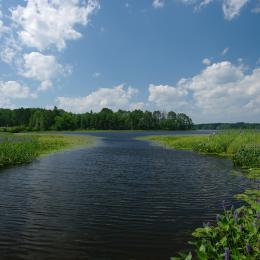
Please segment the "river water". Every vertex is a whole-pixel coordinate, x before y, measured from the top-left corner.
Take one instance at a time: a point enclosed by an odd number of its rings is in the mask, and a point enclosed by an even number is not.
[[[187,240],[191,239],[190,233],[204,222],[214,220],[216,214],[221,211],[223,199],[229,205],[235,203],[232,197],[250,185],[249,181],[241,177],[231,174],[232,166],[231,161],[221,158],[201,155],[187,151],[170,150],[144,141],[133,139],[138,136],[155,134],[151,132],[122,132],[102,133],[90,133],[97,136],[99,140],[96,146],[59,153],[41,158],[27,165],[1,170],[0,175],[0,259],[111,259],[135,259],[139,260],[168,259],[180,250],[187,248]],[[156,134],[184,134],[180,132],[156,132]],[[191,132],[195,134],[204,132]]]

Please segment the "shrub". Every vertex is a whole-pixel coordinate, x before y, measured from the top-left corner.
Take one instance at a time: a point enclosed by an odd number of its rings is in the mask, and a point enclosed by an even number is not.
[[[237,209],[232,208],[228,210],[224,207],[224,213],[216,216],[216,225],[204,224],[203,228],[197,228],[193,234],[195,238],[194,242],[190,242],[194,247],[194,253],[189,252],[188,254],[181,253],[179,257],[173,257],[172,260],[188,259],[192,259],[192,258],[204,260],[211,259],[223,259],[227,260],[232,259],[236,260],[249,259],[260,259],[260,190],[247,190],[244,194],[238,195],[236,197],[245,201],[248,204]]]
[[[234,154],[232,160],[233,158],[234,165],[238,166],[251,167],[260,167],[260,149],[258,148],[254,145],[251,145],[247,146],[243,146]]]

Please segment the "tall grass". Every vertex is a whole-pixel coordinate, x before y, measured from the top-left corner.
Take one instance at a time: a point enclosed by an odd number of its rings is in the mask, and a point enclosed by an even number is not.
[[[93,138],[84,136],[60,135],[50,135],[46,134],[38,135],[40,134],[30,135],[26,134],[20,135],[10,135],[0,135],[0,167],[21,164],[30,162],[39,156],[43,154],[48,154],[48,153],[70,148],[75,146],[84,145],[88,145],[93,143]]]
[[[154,141],[165,146],[174,148],[179,149],[186,149],[191,150],[202,153],[219,155],[231,157],[235,165],[245,167],[260,167],[260,132],[255,130],[236,131],[234,130],[232,131],[224,131],[209,135],[191,136],[152,136],[145,139]]]

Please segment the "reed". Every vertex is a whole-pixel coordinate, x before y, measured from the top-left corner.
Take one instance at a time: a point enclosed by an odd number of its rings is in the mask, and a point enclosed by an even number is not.
[[[41,155],[59,151],[72,148],[78,146],[86,146],[91,144],[95,141],[93,137],[85,136],[61,135],[37,134],[32,135],[28,134],[21,134],[17,135],[13,134],[9,134],[5,135],[0,135],[0,167],[20,164],[27,163],[32,161]]]
[[[181,149],[186,149],[195,151],[201,153],[208,154],[212,154],[230,157],[233,161],[236,166],[249,167],[260,167],[260,132],[255,130],[250,130],[238,131],[232,130],[234,131],[225,131],[216,133],[209,135],[177,136],[155,136],[145,137],[145,139],[150,140],[170,148]]]

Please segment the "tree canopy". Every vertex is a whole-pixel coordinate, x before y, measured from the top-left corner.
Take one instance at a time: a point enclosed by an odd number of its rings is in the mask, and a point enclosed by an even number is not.
[[[188,130],[192,128],[193,124],[192,119],[183,113],[176,113],[173,111],[168,112],[154,111],[154,112],[138,110],[130,111],[119,110],[115,112],[108,108],[104,108],[99,112],[88,112],[80,114],[74,114],[54,107],[54,109],[52,110],[37,108],[4,109],[0,109],[0,127],[3,129],[13,127],[24,130],[31,131],[60,130],[141,130]]]

